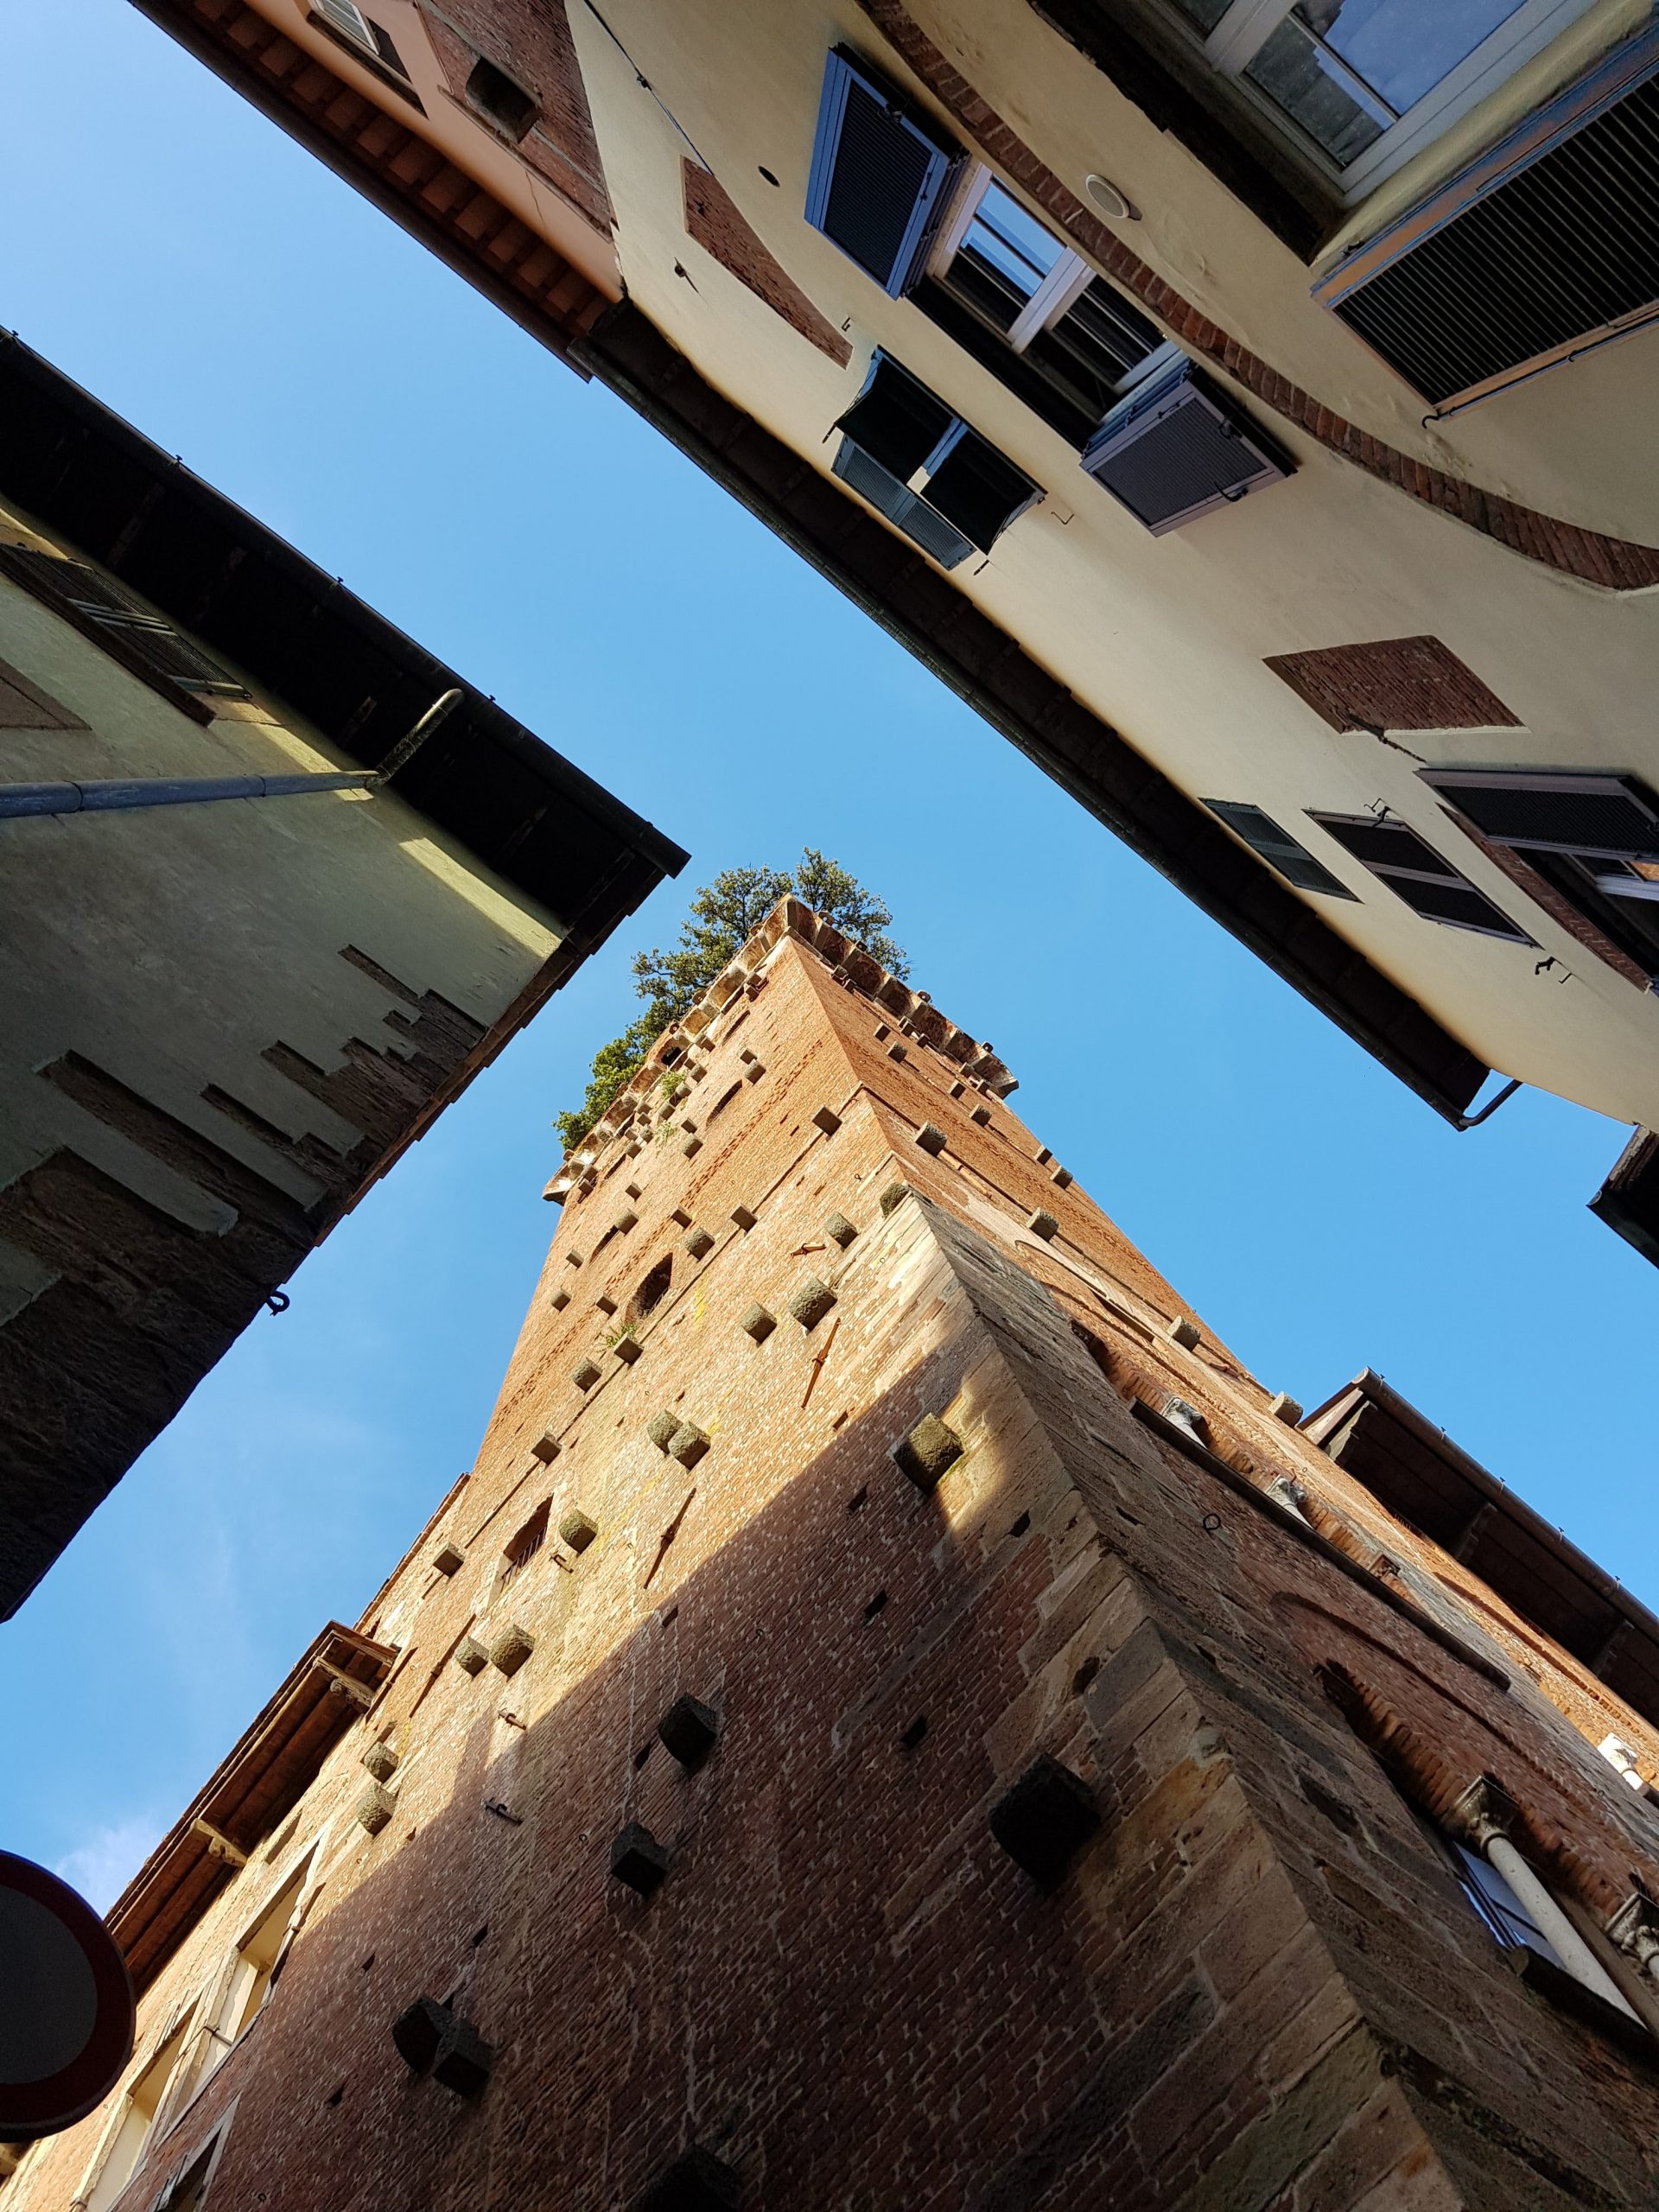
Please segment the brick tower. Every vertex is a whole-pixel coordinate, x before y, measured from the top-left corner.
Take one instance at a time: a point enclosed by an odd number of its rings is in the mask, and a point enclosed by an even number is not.
[[[145,1994],[130,2075],[104,2110],[24,2161],[0,2212],[476,2212],[742,2208],[807,2212],[1616,2212],[1655,2202],[1659,1842],[1649,1720],[1471,1567],[1389,1512],[1344,1457],[1395,1401],[1369,1376],[1310,1421],[1255,1381],[1012,1116],[1002,1064],[802,907],[785,901],[559,1174],[563,1215],[482,1449],[356,1629],[327,1628],[114,1910]],[[1656,1625],[1625,1599],[1625,1649]]]

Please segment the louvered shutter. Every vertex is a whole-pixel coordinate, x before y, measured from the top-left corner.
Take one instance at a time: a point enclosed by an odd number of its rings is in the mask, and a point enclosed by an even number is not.
[[[1127,397],[1109,412],[1081,457],[1083,467],[1154,535],[1163,534],[1293,473],[1290,461],[1183,359]]]
[[[890,357],[877,352],[857,399],[836,424],[843,434],[832,466],[834,473],[946,569],[957,566],[976,549],[987,552],[1001,530],[1042,494],[1033,480],[957,417],[945,404]],[[928,471],[920,491],[910,483]]]
[[[1572,352],[1588,337],[1651,313],[1659,301],[1659,31],[1650,29],[1628,42],[1408,214],[1352,253],[1313,289],[1313,294],[1427,399],[1442,407],[1502,387],[1531,368]]]
[[[1370,817],[1351,817],[1310,812],[1311,817],[1421,917],[1445,925],[1528,945],[1535,942],[1404,823]]]
[[[1418,773],[1484,835],[1503,844],[1598,856],[1659,861],[1659,801],[1631,778],[1616,775],[1539,774],[1424,769]]]
[[[1261,809],[1248,804],[1207,799],[1202,802],[1249,846],[1295,887],[1352,900],[1357,895]]]
[[[118,637],[155,672],[197,695],[246,698],[246,689],[228,674],[224,668],[113,580],[86,565],[29,549],[13,549],[9,557],[24,567],[86,623]]]
[[[964,428],[938,462],[927,481],[927,501],[982,551],[988,552],[1000,532],[1039,495],[1039,487],[1008,459],[976,434]]]
[[[961,152],[936,131],[931,122],[847,48],[836,48],[828,56],[807,195],[806,218],[893,296],[899,296],[919,274],[950,184],[962,162]]]
[[[957,424],[953,411],[888,355],[876,353],[859,396],[836,424],[850,441],[902,481],[909,479],[928,462]]]

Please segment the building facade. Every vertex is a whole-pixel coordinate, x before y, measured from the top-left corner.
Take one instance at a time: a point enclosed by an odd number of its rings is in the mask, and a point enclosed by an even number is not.
[[[16,2212],[383,2212],[383,2207],[874,2208],[1212,2212],[1622,2212],[1655,2201],[1659,1948],[1659,1624],[1369,1373],[1309,1417],[1244,1369],[1007,1108],[1009,1071],[971,1037],[798,904],[784,902],[549,1186],[564,1209],[482,1447],[354,1629],[330,1624],[111,1910],[142,1993],[134,2061],[103,2110],[25,2155],[0,2202]]]
[[[684,855],[678,848],[343,588],[16,343],[0,346],[0,1615],[10,1614],[150,1439],[310,1249]],[[403,748],[390,782],[372,779]]]
[[[605,379],[781,532],[1089,807],[1459,1127],[1492,1070],[1587,1104],[1638,1131],[1596,1210],[1651,1257],[1659,1248],[1659,753],[1642,705],[1659,670],[1659,480],[1644,426],[1659,346],[1659,266],[1651,251],[1659,35],[1647,0],[138,0],[148,13],[527,325],[579,372]]]

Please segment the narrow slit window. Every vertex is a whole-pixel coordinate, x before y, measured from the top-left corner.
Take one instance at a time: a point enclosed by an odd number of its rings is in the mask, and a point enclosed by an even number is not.
[[[497,1585],[498,1594],[511,1585],[542,1549],[546,1539],[550,1516],[550,1503],[544,1500],[509,1542],[504,1553]]]

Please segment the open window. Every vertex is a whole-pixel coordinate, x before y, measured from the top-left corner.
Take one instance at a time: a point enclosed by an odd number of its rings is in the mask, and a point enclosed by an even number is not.
[[[92,2173],[82,2185],[81,2198],[86,2212],[110,2212],[137,2166],[169,2088],[184,2049],[186,2023],[181,2022],[141,2068],[122,2099],[114,2128],[105,2138]]]
[[[1350,204],[1358,200],[1513,74],[1591,4],[1591,0],[1138,0],[1142,11],[1168,27],[1225,96],[1257,115]]]
[[[169,2123],[200,2090],[258,2017],[278,1973],[297,1922],[311,1860],[308,1858],[289,1876],[247,1929],[213,1988],[165,2103]]]
[[[916,303],[1056,429],[1081,448],[1116,402],[1160,359],[1179,359],[1177,351],[1152,321],[1034,217],[982,165],[956,195],[921,278],[911,291]]]
[[[955,568],[976,550],[988,553],[1007,525],[1043,495],[1036,483],[888,355],[877,351],[860,395],[837,424],[842,434],[833,466],[834,472],[944,568]]]
[[[410,83],[408,72],[388,32],[355,4],[355,0],[309,0],[310,18],[340,42],[355,51],[359,60],[385,79],[414,105],[422,106]]]
[[[1530,946],[1535,941],[1402,822],[1367,814],[1356,817],[1310,811],[1310,817],[1422,918],[1446,925]]]
[[[1633,778],[1623,775],[1423,769],[1419,774],[1485,838],[1513,852],[1648,977],[1650,986],[1659,976],[1659,799]]]

